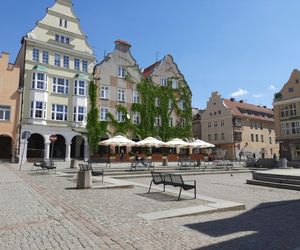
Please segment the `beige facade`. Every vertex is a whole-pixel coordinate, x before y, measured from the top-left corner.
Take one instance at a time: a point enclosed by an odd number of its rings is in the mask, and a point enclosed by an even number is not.
[[[117,40],[113,52],[108,54],[103,61],[96,65],[94,75],[98,88],[98,100],[100,115],[99,113],[100,121],[108,121],[108,113],[112,114],[117,122],[124,122],[126,118],[132,119],[132,122],[136,124],[140,122],[140,113],[130,113],[131,107],[133,103],[140,103],[140,97],[137,88],[137,84],[140,82],[141,74],[138,66],[130,51],[131,46],[127,41]],[[109,133],[108,137],[115,133],[115,128],[109,123],[108,129]],[[128,111],[128,115],[116,108],[120,106],[124,107]],[[133,136],[132,134],[128,134],[129,138]]]
[[[289,160],[300,161],[300,71],[295,69],[292,73],[288,81],[279,92],[274,95],[274,100],[273,105],[274,109],[275,123],[276,139],[280,145],[280,157],[285,158]]]
[[[215,144],[217,149],[216,153],[218,158],[235,159],[240,157],[238,156],[253,157],[255,153],[255,158],[272,158],[274,154],[278,155],[278,144],[275,143],[274,118],[272,110],[265,107],[258,106],[231,99],[223,99],[218,92],[213,92],[207,103],[206,109],[201,116],[201,122],[202,140]]]
[[[46,16],[40,21],[38,21],[36,27],[25,36],[22,40],[22,45],[16,63],[21,69],[21,78],[20,83],[23,89],[22,131],[29,131],[32,135],[23,149],[26,153],[24,158],[40,158],[49,159],[51,146],[49,139],[50,135],[57,135],[58,139],[54,144],[53,157],[63,159],[69,161],[72,157],[77,158],[81,157],[87,159],[88,155],[87,139],[77,131],[81,130],[85,131],[86,117],[88,110],[88,88],[89,82],[92,78],[93,67],[95,58],[91,48],[88,44],[86,35],[81,31],[79,20],[74,14],[71,0],[56,0],[56,2],[52,7],[48,8]]]
[[[19,79],[20,69],[14,65],[9,63],[9,54],[4,52],[0,56],[0,160],[9,160],[14,161],[14,158],[17,153],[18,138],[19,110],[20,106],[20,102]]]

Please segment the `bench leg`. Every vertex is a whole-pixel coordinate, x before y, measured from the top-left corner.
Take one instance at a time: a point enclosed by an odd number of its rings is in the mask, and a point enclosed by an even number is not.
[[[104,174],[103,172],[102,175],[102,181],[103,183]]]
[[[152,179],[149,187],[148,193],[150,193],[150,191],[152,184],[153,180]]]
[[[178,202],[180,199],[181,194],[182,188],[181,186],[178,198]]]
[[[196,181],[194,181],[194,187],[195,185],[194,190],[194,199],[196,199]]]
[[[163,184],[163,192],[165,192],[165,184]]]

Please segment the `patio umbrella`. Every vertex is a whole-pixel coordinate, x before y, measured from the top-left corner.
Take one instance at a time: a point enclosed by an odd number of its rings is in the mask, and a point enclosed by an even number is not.
[[[136,143],[133,141],[121,135],[117,135],[117,136],[111,138],[103,141],[98,144],[100,145],[104,145],[109,146],[107,145],[118,146],[135,146]]]
[[[165,146],[166,144],[166,143],[157,139],[153,137],[148,137],[136,143],[136,146],[143,146],[154,147],[158,147]]]
[[[189,145],[190,144],[178,138],[175,138],[165,143],[165,146],[172,147],[188,147]]]
[[[188,144],[192,147],[195,148],[208,148],[215,147],[215,145],[204,141],[199,139],[196,139],[196,140]]]

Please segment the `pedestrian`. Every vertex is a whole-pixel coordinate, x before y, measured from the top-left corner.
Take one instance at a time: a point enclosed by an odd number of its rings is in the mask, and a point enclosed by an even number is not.
[[[256,157],[256,154],[254,152],[253,154],[253,158],[255,161]]]
[[[121,149],[120,154],[120,161],[123,162],[124,158],[124,151],[125,150]]]
[[[277,156],[275,152],[273,155],[273,159],[276,160],[277,160]]]

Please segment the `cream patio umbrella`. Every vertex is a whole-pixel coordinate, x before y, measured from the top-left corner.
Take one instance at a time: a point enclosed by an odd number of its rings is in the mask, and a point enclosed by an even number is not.
[[[189,146],[193,147],[194,148],[208,148],[215,147],[215,145],[204,141],[199,139],[196,139],[196,140],[190,143],[189,142]]]
[[[189,143],[186,142],[178,138],[175,138],[165,143],[165,146],[172,147],[189,147]]]
[[[99,145],[103,145],[110,146],[108,145],[117,146],[135,146],[136,142],[133,141],[121,135],[118,135],[103,141],[99,143]]]
[[[142,146],[155,147],[161,147],[166,145],[166,143],[157,139],[153,137],[148,137],[136,143],[135,146],[139,146],[144,147]]]

